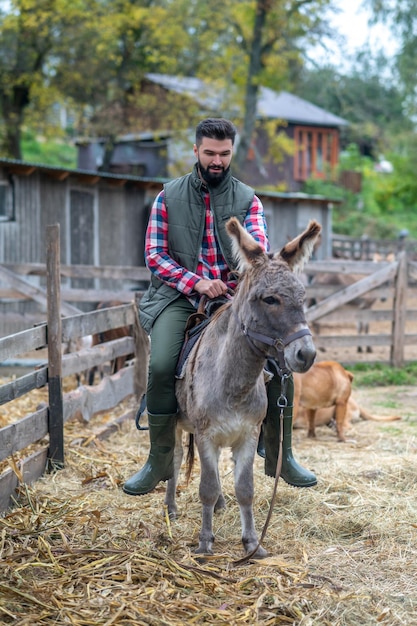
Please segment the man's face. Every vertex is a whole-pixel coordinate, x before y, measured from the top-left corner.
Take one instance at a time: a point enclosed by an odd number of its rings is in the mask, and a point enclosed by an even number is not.
[[[203,137],[202,142],[198,147],[194,144],[194,153],[198,161],[199,170],[202,177],[208,185],[216,186],[223,180],[230,165],[233,152],[232,139],[220,140]]]

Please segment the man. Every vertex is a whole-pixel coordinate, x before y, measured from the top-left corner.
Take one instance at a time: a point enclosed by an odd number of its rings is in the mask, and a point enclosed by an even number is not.
[[[246,229],[266,251],[269,247],[262,204],[253,189],[232,177],[230,169],[236,130],[230,120],[209,118],[199,123],[196,129],[194,152],[197,161],[191,173],[167,183],[157,197],[152,208],[146,235],[145,250],[146,263],[152,274],[151,283],[139,306],[139,315],[142,326],[151,336],[151,349],[147,395],[147,408],[151,448],[148,459],[142,469],[126,481],[122,489],[130,495],[141,495],[152,491],[158,483],[172,478],[177,404],[175,393],[175,369],[184,338],[186,321],[195,310],[202,295],[212,299],[226,294],[228,288],[236,286],[229,274],[235,267],[230,240],[224,226],[230,216],[236,216]],[[271,402],[264,428],[265,452],[265,473],[275,476],[279,441],[279,411],[276,403],[280,395],[280,382],[274,377],[267,386]],[[292,412],[284,423],[283,463],[281,473],[285,481],[295,486],[311,486],[317,483],[315,475],[304,469],[293,459],[291,451]]]

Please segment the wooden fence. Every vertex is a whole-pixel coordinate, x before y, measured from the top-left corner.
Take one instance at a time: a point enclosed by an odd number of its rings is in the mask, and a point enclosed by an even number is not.
[[[69,354],[62,355],[62,344],[74,339],[120,326],[137,325],[136,303],[140,296],[129,291],[88,290],[61,288],[60,277],[128,279],[146,281],[150,276],[145,268],[127,268],[76,266],[59,266],[59,227],[48,228],[47,239],[48,258],[45,266],[24,264],[0,268],[2,281],[8,280],[9,286],[0,291],[0,297],[35,299],[47,312],[46,319],[34,327],[0,338],[0,363],[43,349],[47,349],[47,363],[0,386],[0,406],[9,403],[13,413],[13,401],[38,388],[48,385],[48,405],[0,429],[0,462],[8,462],[10,466],[0,477],[0,510],[5,511],[10,506],[20,484],[33,482],[48,468],[60,467],[65,463],[63,427],[68,420],[80,415],[87,421],[95,413],[113,408],[134,393],[139,396],[145,389],[147,356],[146,339],[140,344],[144,347],[140,355],[132,337],[127,337],[92,348],[85,348]],[[400,368],[406,360],[417,360],[415,324],[417,320],[417,263],[408,260],[405,253],[401,253],[396,261],[382,263],[343,261],[312,262],[307,265],[305,271],[307,298],[317,301],[307,309],[307,318],[313,329],[316,348],[327,351],[327,358],[336,358],[334,350],[351,349],[353,363],[364,359],[365,348],[385,350],[385,356],[377,358]],[[131,352],[136,352],[136,366],[126,368],[95,386],[83,386],[66,394],[62,392],[62,379]],[[107,299],[123,301],[127,304],[107,309],[83,313],[71,303],[94,302]],[[354,283],[346,287],[329,284],[314,284],[314,278],[324,275],[357,277]],[[34,273],[47,277],[46,288],[35,287],[23,277]],[[358,322],[369,324],[370,333],[359,335],[355,327]],[[366,297],[373,305],[363,308],[351,303]],[[35,452],[24,458],[24,450],[33,443],[39,447]],[[134,381],[139,370],[141,378],[140,390]],[[46,438],[50,439],[47,445],[39,444]],[[134,418],[131,413],[119,419]],[[17,452],[21,460],[15,463]],[[116,424],[109,424],[110,432]]]
[[[351,260],[374,261],[376,258],[381,259],[387,259],[387,257],[397,256],[400,252],[407,251],[408,259],[417,260],[417,241],[408,237],[405,232],[396,239],[377,239],[366,236],[360,238],[336,234],[332,236],[332,256],[339,259]]]
[[[0,511],[5,511],[13,502],[19,484],[31,484],[48,469],[61,468],[64,464],[64,423],[79,415],[87,422],[93,414],[112,409],[129,396],[135,395],[139,398],[145,389],[147,365],[147,338],[138,325],[137,310],[134,294],[130,293],[130,302],[119,306],[83,313],[61,300],[59,256],[59,229],[51,229],[48,233],[48,261],[43,270],[48,277],[46,290],[34,289],[11,272],[11,281],[15,290],[20,289],[18,296],[35,297],[42,306],[47,302],[47,319],[38,325],[0,339],[0,363],[8,362],[19,356],[31,354],[47,349],[47,364],[27,369],[33,370],[5,383],[0,386],[0,405],[8,404],[13,415],[13,402],[33,390],[48,386],[48,404],[0,429],[0,462],[8,461],[10,467],[0,475]],[[93,367],[131,353],[136,353],[135,363],[111,376],[107,376],[97,385],[80,387],[64,395],[62,382],[65,377],[88,370]],[[62,346],[75,339],[125,326],[132,326],[135,330],[132,337],[125,337],[90,348],[82,348],[73,353],[63,354]],[[25,457],[23,451],[33,444],[38,444],[36,451]],[[135,417],[133,411],[121,417],[118,422]],[[111,433],[117,423],[108,425],[106,432]],[[50,439],[47,445],[40,443],[46,438]],[[20,462],[15,461],[16,454],[21,458]]]
[[[394,262],[344,261],[333,260],[310,263],[306,267],[307,283],[307,298],[313,298],[318,302],[307,309],[307,319],[312,328],[316,347],[328,353],[330,358],[341,360],[346,364],[372,360],[388,363],[395,367],[402,367],[406,361],[417,360],[417,262],[409,261],[405,252],[401,252]],[[346,284],[346,279],[352,280],[352,284],[345,286],[338,284],[331,284],[330,276],[334,276]],[[342,348],[350,351],[349,356],[344,358],[339,357]],[[372,358],[372,351],[375,347],[379,349],[378,357]],[[323,278],[324,274],[329,280],[315,283],[314,278]],[[367,328],[367,333],[360,333],[360,328]]]

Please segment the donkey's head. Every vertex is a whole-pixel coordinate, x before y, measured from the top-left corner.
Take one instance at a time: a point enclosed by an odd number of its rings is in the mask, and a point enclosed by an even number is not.
[[[256,351],[272,358],[279,358],[284,352],[285,362],[290,371],[305,372],[310,368],[314,361],[316,353],[304,314],[305,289],[296,274],[300,271],[310,256],[321,231],[321,226],[315,221],[311,221],[305,231],[288,243],[278,253],[268,255],[246,230],[240,224],[236,218],[231,218],[227,224],[227,230],[232,239],[234,252],[240,277],[239,287],[233,304],[242,330]]]

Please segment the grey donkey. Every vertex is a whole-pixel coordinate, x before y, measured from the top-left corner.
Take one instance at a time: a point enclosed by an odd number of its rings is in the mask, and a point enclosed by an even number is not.
[[[286,367],[293,372],[306,372],[315,360],[316,352],[304,315],[305,290],[297,274],[310,256],[322,227],[315,221],[311,221],[305,231],[274,254],[267,254],[234,217],[227,222],[227,230],[233,242],[234,253],[238,262],[239,284],[233,299],[215,312],[212,319],[193,348],[176,385],[176,393],[179,407],[174,462],[174,477],[168,481],[165,501],[171,518],[178,514],[175,499],[177,480],[183,456],[182,439],[183,430],[193,434],[199,455],[201,470],[199,494],[202,505],[202,524],[196,553],[211,554],[214,540],[213,529],[213,512],[226,506],[221,487],[218,464],[221,448],[231,447],[234,464],[235,493],[240,509],[243,545],[247,554],[254,552],[255,558],[264,558],[268,553],[259,543],[254,521],[253,508],[254,485],[253,466],[261,425],[267,410],[267,397],[264,375],[265,359],[284,357]]]

